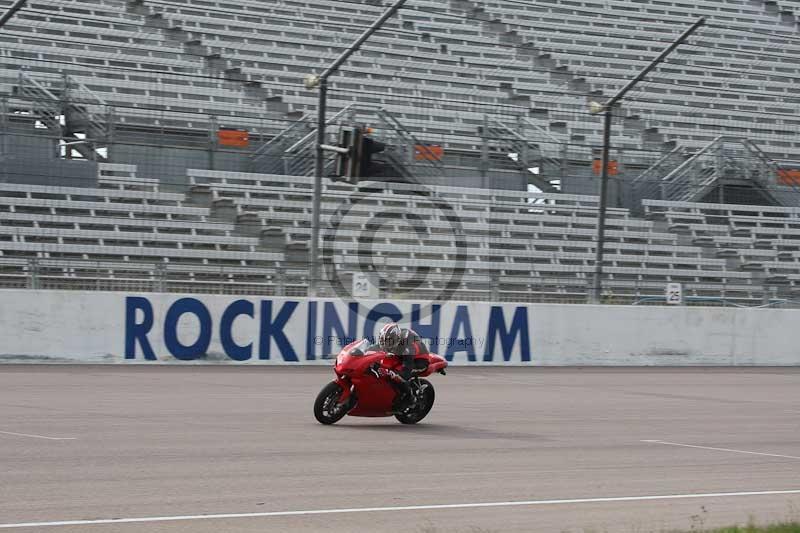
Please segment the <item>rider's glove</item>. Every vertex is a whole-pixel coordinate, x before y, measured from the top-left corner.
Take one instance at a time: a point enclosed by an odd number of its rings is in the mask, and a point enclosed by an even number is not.
[[[379,363],[376,363],[370,366],[367,371],[378,379],[387,378],[393,382],[398,383],[405,382],[405,379],[401,375],[396,372],[392,370],[381,367]]]
[[[368,368],[368,372],[370,373],[378,379],[380,379],[383,377],[382,370],[384,370],[380,367],[379,363],[374,364]]]
[[[386,369],[382,369],[386,376],[392,381],[396,383],[404,382],[405,381],[401,375],[396,372],[392,370]]]

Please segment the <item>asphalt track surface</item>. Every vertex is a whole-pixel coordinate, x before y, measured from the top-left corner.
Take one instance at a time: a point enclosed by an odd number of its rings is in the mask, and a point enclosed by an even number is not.
[[[316,424],[310,409],[318,390],[333,376],[329,368],[221,367],[140,367],[120,366],[0,366],[0,531],[70,532],[257,533],[277,531],[541,532],[655,532],[742,523],[753,517],[762,522],[800,517],[800,369],[509,369],[452,368],[448,376],[434,376],[438,405],[419,426],[402,426],[393,419],[346,419],[331,428]]]

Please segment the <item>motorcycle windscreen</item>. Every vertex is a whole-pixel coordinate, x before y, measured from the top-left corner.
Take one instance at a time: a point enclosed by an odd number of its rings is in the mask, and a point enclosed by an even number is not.
[[[375,352],[379,350],[379,346],[377,344],[373,344],[367,339],[363,339],[348,350],[348,354],[352,356],[363,356],[370,352]]]

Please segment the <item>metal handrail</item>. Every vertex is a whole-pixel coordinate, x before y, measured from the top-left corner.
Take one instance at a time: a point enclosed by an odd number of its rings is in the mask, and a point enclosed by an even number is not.
[[[555,143],[560,145],[564,143],[564,141],[560,140],[552,135],[552,134],[529,119],[527,118],[522,118],[521,121],[529,125],[535,129],[544,136],[551,140]]]
[[[79,81],[74,79],[73,77],[67,76],[65,80],[65,84],[74,84],[78,89],[80,93],[85,93],[89,95],[95,102],[87,102],[92,105],[107,106],[107,102],[86,86],[86,85]],[[79,103],[88,103],[82,101]]]
[[[511,136],[511,139],[506,139],[512,146],[515,150],[519,151],[514,144],[516,142],[524,144],[523,151],[527,151],[528,147],[537,150],[542,162],[558,167],[562,167],[562,179],[564,174],[562,161],[546,155],[540,144],[530,141],[524,136],[503,122],[495,118],[487,117],[487,125],[491,128],[500,129],[504,133]],[[528,121],[529,124],[533,126],[540,132],[557,143],[564,144],[560,141],[532,122]],[[539,177],[542,181],[541,185],[536,185],[540,187],[547,185],[553,187],[547,177]],[[527,161],[524,161],[521,167],[527,166]]]
[[[684,171],[689,166],[695,163],[698,158],[705,153],[718,144],[718,142],[726,138],[726,136],[720,135],[698,152],[696,153],[681,165],[675,169],[662,179],[663,182],[668,182],[675,178],[674,176]]]
[[[400,121],[385,109],[381,108],[376,111],[376,115],[385,125],[406,142],[411,141],[415,147],[426,153],[430,157],[422,159],[423,166],[434,172],[438,175],[444,174],[444,166],[436,157],[432,150],[409,131],[403,125]]]
[[[391,127],[400,135],[411,139],[414,143],[415,147],[419,147],[424,151],[428,151],[428,155],[434,156],[432,151],[412,133],[395,117],[385,109],[381,107],[376,113],[380,118],[388,122]],[[429,162],[434,166],[438,168],[442,166],[438,160],[430,159]]]
[[[493,122],[495,126],[501,128],[521,142],[525,143],[527,146],[531,146],[532,142],[528,140],[525,136],[514,130],[506,124],[494,118],[489,117],[489,122]],[[542,160],[557,166],[560,166],[560,161],[547,155],[538,143],[533,143],[539,151]],[[541,133],[557,144],[563,144],[563,142],[552,136],[545,130],[527,119],[522,119],[535,128]]]
[[[654,172],[665,162],[671,157],[679,152],[683,153],[685,150],[683,146],[679,146],[674,149],[663,156],[657,161],[645,170],[631,182],[635,185],[639,182],[644,181],[649,179],[649,175]]]
[[[286,136],[294,130],[302,125],[306,125],[311,116],[310,114],[304,114],[299,120],[294,122],[288,127],[283,130],[276,135],[269,141],[263,144],[249,156],[254,159],[258,158],[263,152],[267,150],[273,145],[283,140],[285,136]]]
[[[61,100],[57,97],[45,87],[32,77],[28,75],[23,71],[20,71],[20,87],[24,95],[26,89],[25,82],[28,82],[29,84],[34,86],[34,88],[43,93],[48,97],[54,101],[58,101]]]
[[[285,152],[289,153],[293,152],[303,145],[311,141],[316,135],[317,130],[316,128],[310,132],[290,147]],[[355,109],[355,104],[351,103],[337,113],[325,122],[326,125],[330,125],[337,121],[350,111]]]
[[[754,142],[749,139],[743,139],[741,142],[744,147],[758,158],[770,168],[774,174],[777,183],[777,179],[781,170],[776,161],[772,159],[757,146]],[[790,183],[789,186],[796,191],[800,190],[798,187]]]
[[[509,134],[519,140],[523,142],[527,142],[526,138],[511,128],[506,124],[494,118],[489,117],[488,119],[490,123],[494,123],[495,127],[505,130]]]

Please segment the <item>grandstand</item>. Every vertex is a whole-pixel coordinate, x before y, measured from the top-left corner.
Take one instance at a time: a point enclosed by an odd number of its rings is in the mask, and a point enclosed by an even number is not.
[[[589,103],[607,100],[698,16],[709,23],[624,99],[612,129],[613,180],[609,198],[604,286],[608,301],[631,302],[663,295],[666,282],[681,282],[690,296],[749,304],[791,296],[800,279],[799,239],[800,99],[795,88],[800,77],[800,1],[516,0],[412,0],[331,79],[328,120],[331,145],[342,127],[368,125],[385,145],[383,171],[358,184],[325,180],[322,212],[325,279],[347,281],[358,270],[379,271],[384,296],[435,298],[449,290],[454,298],[514,301],[585,301],[594,268],[602,121],[589,113]],[[67,0],[31,0],[0,32],[0,281],[8,287],[305,295],[308,285],[312,179],[317,97],[302,85],[304,75],[321,71],[386,8],[381,1],[223,0]],[[422,147],[440,146],[441,159],[419,156]],[[335,283],[323,283],[323,294],[334,295]]]

